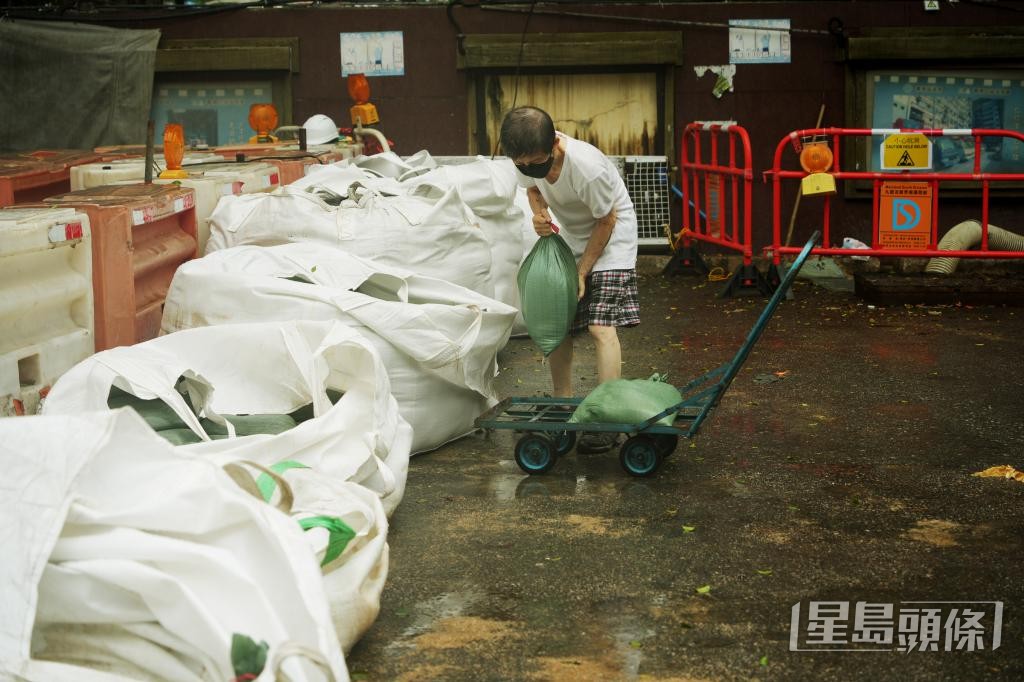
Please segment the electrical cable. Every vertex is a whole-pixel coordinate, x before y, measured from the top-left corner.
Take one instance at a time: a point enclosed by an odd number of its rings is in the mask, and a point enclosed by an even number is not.
[[[724,268],[719,266],[716,266],[711,269],[707,275],[707,281],[712,282],[718,282],[728,280],[733,274],[726,272]]]
[[[509,110],[516,108],[520,77],[520,73],[525,45],[525,38],[534,9],[536,5],[536,0],[533,0],[530,5],[530,9],[527,15],[521,35],[519,50],[514,77],[514,88],[512,102]],[[491,160],[493,161],[497,153],[500,142],[500,132],[495,141],[492,153]]]
[[[596,19],[678,26],[717,28],[737,28],[727,23],[685,20],[663,19],[580,12],[544,10],[537,10],[536,14],[560,17],[568,17]],[[830,35],[830,31],[817,29],[758,27],[758,31],[768,32],[773,31],[819,35]],[[522,13],[523,10],[512,7],[499,7],[480,4],[480,9],[487,11]]]

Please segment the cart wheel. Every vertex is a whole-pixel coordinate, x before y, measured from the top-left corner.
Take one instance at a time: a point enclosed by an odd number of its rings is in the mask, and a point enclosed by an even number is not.
[[[679,437],[677,435],[669,434],[655,434],[653,438],[659,453],[662,457],[666,457],[674,452],[678,444]]]
[[[514,456],[519,467],[528,474],[537,474],[546,472],[554,465],[556,457],[555,445],[546,437],[534,434],[528,434],[519,439],[515,447]]]
[[[647,436],[635,436],[627,439],[620,449],[620,464],[631,475],[640,477],[652,475],[659,467],[662,459],[662,455],[654,439]]]
[[[575,431],[567,431],[554,434],[552,438],[557,456],[562,456],[570,452],[576,444],[577,434]]]

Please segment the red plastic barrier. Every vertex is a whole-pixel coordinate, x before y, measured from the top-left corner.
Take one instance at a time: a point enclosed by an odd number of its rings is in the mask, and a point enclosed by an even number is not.
[[[823,247],[813,249],[811,254],[835,256],[1001,258],[1023,258],[1024,251],[991,250],[988,241],[990,185],[997,183],[1024,181],[1024,173],[982,173],[983,138],[1010,138],[1024,143],[1024,134],[1015,131],[995,129],[866,129],[820,128],[794,131],[781,139],[776,148],[772,170],[764,172],[765,181],[772,180],[773,226],[773,242],[770,248],[774,266],[778,266],[782,254],[798,253],[802,248],[783,245],[781,212],[782,182],[787,179],[801,179],[809,174],[803,170],[783,170],[783,157],[787,148],[794,149],[793,160],[799,153],[804,139],[828,139],[834,158],[830,173],[838,183],[843,180],[872,180],[872,235],[869,249],[834,248],[830,246],[830,194],[823,195],[823,215],[821,227]],[[870,172],[841,170],[840,141],[842,137],[902,134],[919,133],[930,138],[953,137],[972,137],[974,144],[973,170],[969,173],[941,173],[925,170],[884,171]],[[972,182],[981,184],[981,203],[982,241],[978,250],[938,250],[939,195],[942,184]],[[911,197],[916,194],[925,199],[918,210],[931,214],[924,247],[899,248],[883,241],[893,241],[893,230],[886,230],[885,240],[879,227],[883,204],[894,213],[893,197]],[[920,241],[926,235],[919,233],[916,240]]]
[[[701,241],[739,252],[743,264],[730,280],[723,295],[727,295],[739,287],[754,287],[766,291],[761,277],[751,261],[753,255],[751,217],[752,203],[752,156],[748,133],[743,127],[732,123],[698,121],[687,125],[682,134],[680,168],[684,202],[682,211],[683,225],[674,245],[678,253],[690,254],[693,240]]]

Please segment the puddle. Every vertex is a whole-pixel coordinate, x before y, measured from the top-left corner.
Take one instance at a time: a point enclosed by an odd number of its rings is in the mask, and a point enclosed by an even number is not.
[[[398,639],[388,644],[386,648],[390,650],[411,648],[415,646],[415,642],[408,639],[417,637],[434,628],[438,621],[463,617],[470,608],[479,603],[486,597],[484,592],[474,588],[445,593],[431,599],[420,602],[414,606],[410,624],[403,631]]]
[[[622,662],[620,670],[622,674],[630,678],[634,678],[638,675],[644,654],[643,649],[644,643],[655,635],[655,629],[638,623],[635,619],[627,617],[617,623],[613,635],[616,650]]]

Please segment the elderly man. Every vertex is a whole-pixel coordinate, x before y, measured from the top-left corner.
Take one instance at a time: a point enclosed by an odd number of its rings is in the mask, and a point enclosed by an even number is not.
[[[635,267],[638,241],[637,222],[633,205],[622,180],[612,162],[596,147],[557,131],[549,114],[535,107],[525,106],[511,110],[504,118],[500,133],[503,152],[513,160],[519,173],[520,184],[526,188],[533,213],[533,226],[539,236],[552,234],[551,208],[562,222],[560,234],[572,250],[577,261],[580,299],[571,335],[588,330],[595,341],[599,383],[621,376],[621,352],[617,328],[636,326],[640,320]],[[573,336],[569,336],[549,357],[554,396],[572,397]],[[614,434],[587,434],[576,447],[581,452],[604,452],[617,442]]]

